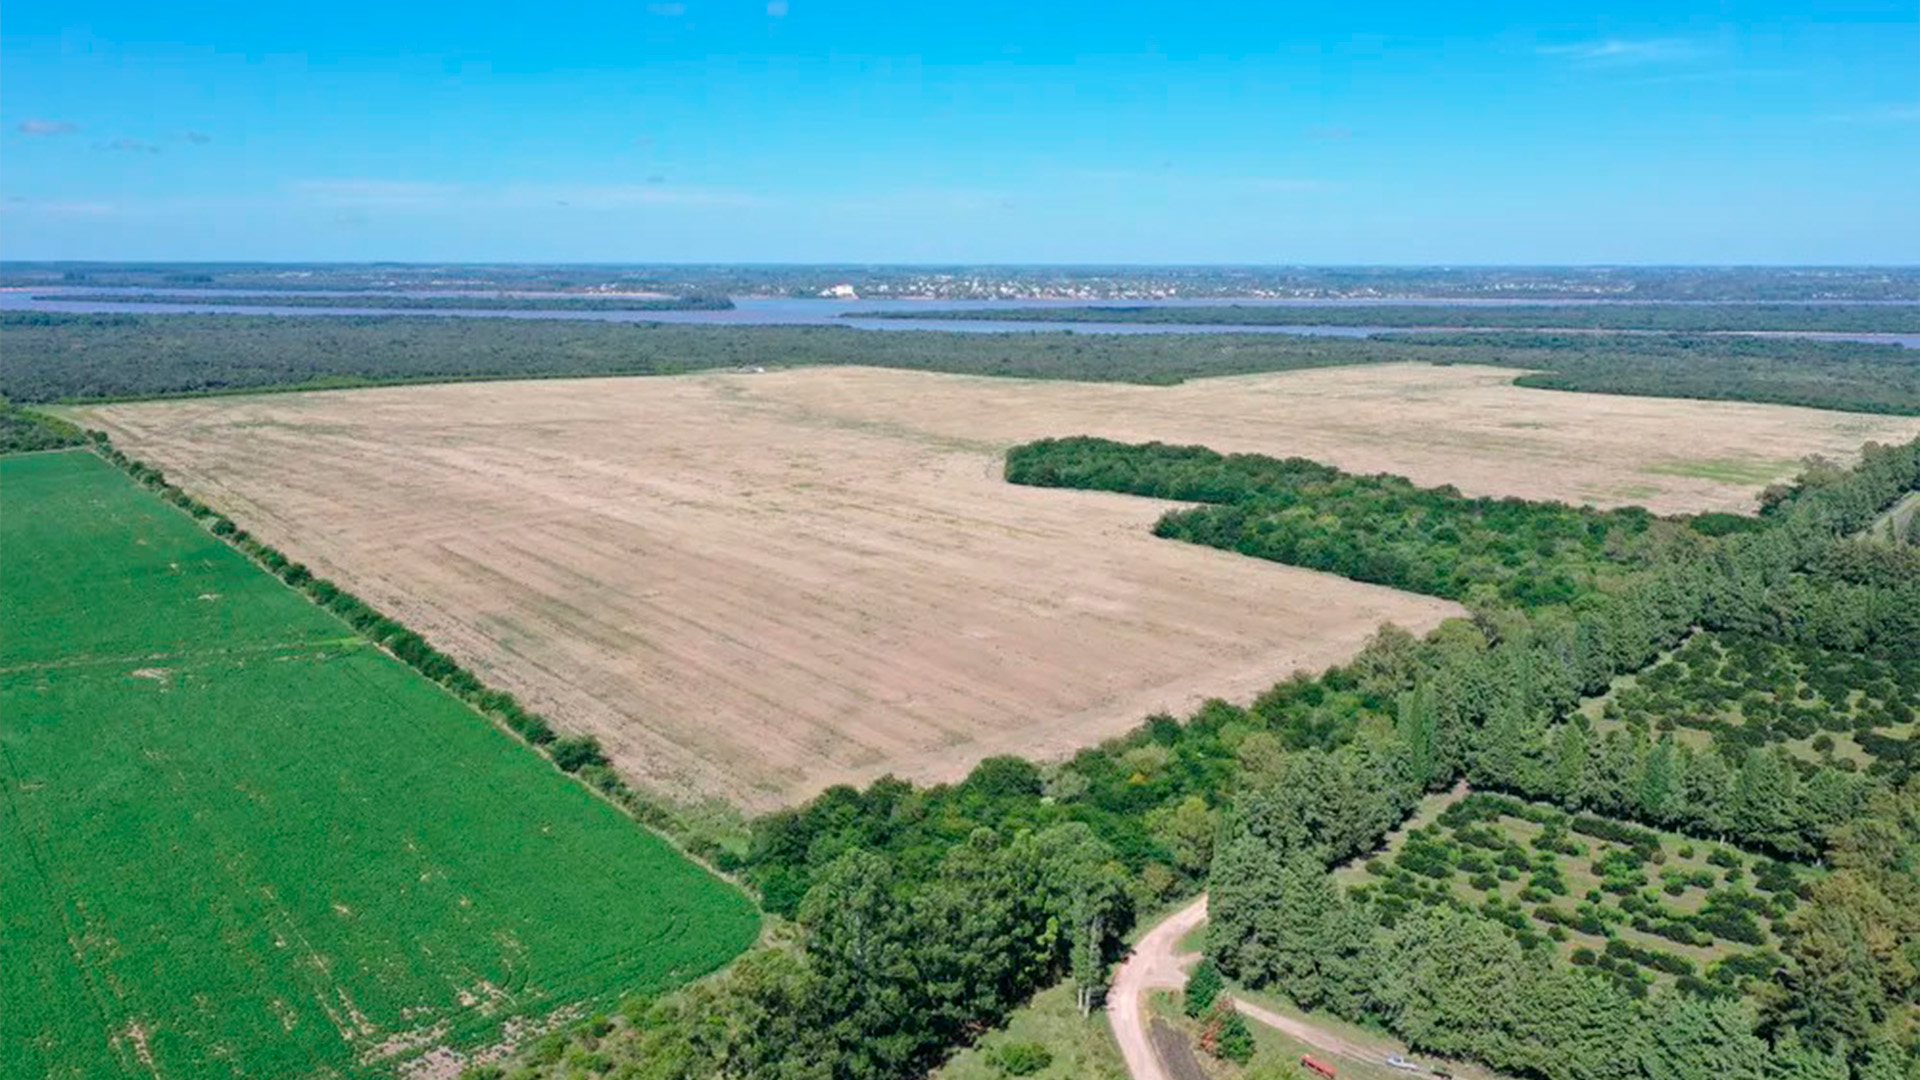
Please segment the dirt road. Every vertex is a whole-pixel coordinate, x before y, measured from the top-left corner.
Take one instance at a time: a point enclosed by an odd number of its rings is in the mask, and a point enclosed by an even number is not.
[[[1150,930],[1138,943],[1116,973],[1107,1001],[1110,1023],[1133,1080],[1175,1080],[1156,1053],[1148,1030],[1147,997],[1152,990],[1183,988],[1187,970],[1200,959],[1197,953],[1178,952],[1180,942],[1207,918],[1207,898],[1203,895]],[[1273,1028],[1299,1042],[1350,1061],[1384,1066],[1392,1053],[1411,1053],[1398,1045],[1386,1047],[1363,1044],[1295,1018],[1235,998],[1234,1005],[1246,1018]],[[1483,1073],[1452,1066],[1456,1076],[1479,1076]],[[1461,789],[1447,796],[1450,801],[1465,792]]]
[[[1183,937],[1206,919],[1207,901],[1204,895],[1148,931],[1116,973],[1106,1003],[1115,1037],[1133,1080],[1172,1080],[1154,1049],[1147,1026],[1147,993],[1156,989],[1177,989],[1185,985],[1185,967],[1198,959],[1197,954],[1176,952]]]

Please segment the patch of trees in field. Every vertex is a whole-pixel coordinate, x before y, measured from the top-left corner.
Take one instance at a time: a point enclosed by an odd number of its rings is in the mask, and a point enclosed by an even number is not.
[[[1699,537],[1636,508],[1612,510],[1513,499],[1467,498],[1451,487],[1422,488],[1393,475],[1355,476],[1310,461],[1245,454],[1222,455],[1201,446],[1132,445],[1090,437],[1042,440],[1014,448],[1007,456],[1005,478],[1013,483],[1110,491],[1216,505],[1169,511],[1155,525],[1155,534],[1449,599],[1537,606],[1571,602],[1662,556],[1661,549]]]
[[[28,452],[57,449],[81,445],[86,441],[82,430],[66,421],[18,406],[0,397],[0,453]]]
[[[673,374],[699,370],[849,365],[1005,377],[1170,385],[1194,378],[1388,362],[1477,363],[1527,369],[1520,385],[1659,396],[1770,402],[1920,416],[1920,366],[1909,351],[1889,346],[1735,337],[1643,335],[1387,335],[1363,340],[1276,334],[1106,335],[1059,333],[959,334],[936,331],[869,332],[838,327],[685,325],[413,316],[88,315],[0,312],[0,392],[19,402],[102,400],[463,380]]]
[[[1920,334],[1920,305],[1751,303],[1739,304],[1652,304],[1615,301],[1578,304],[1354,304],[1118,305],[984,309],[891,310],[848,313],[846,318],[1080,322],[1118,324],[1426,328],[1592,330],[1632,330],[1678,332],[1785,331]]]
[[[405,295],[390,293],[339,293],[319,295],[304,293],[278,293],[263,295],[204,290],[188,293],[71,293],[34,296],[34,300],[76,303],[276,307],[281,308],[333,308],[350,309],[482,311],[732,311],[734,303],[726,296],[695,295],[672,297],[586,295]]]

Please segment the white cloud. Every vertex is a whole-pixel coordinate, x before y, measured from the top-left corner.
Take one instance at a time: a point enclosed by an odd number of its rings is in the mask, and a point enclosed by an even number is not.
[[[1699,58],[1707,54],[1707,50],[1696,42],[1679,38],[1657,38],[1639,39],[1607,38],[1588,42],[1542,47],[1539,51],[1544,55],[1564,57],[1579,63],[1600,66],[1624,66],[1681,61]]]
[[[17,130],[22,134],[30,136],[55,136],[75,133],[79,131],[79,125],[69,121],[37,118],[22,120],[17,126]]]

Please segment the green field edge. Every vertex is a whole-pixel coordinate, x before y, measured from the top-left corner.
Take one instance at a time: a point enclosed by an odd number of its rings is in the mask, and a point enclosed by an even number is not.
[[[761,918],[760,944],[768,940],[776,919],[760,908],[758,895],[737,876],[715,866],[710,859],[690,848],[678,834],[643,820],[632,807],[574,773],[562,768],[536,744],[501,720],[489,714],[414,666],[377,640],[372,639],[303,590],[288,583],[279,572],[227,536],[222,536],[164,495],[167,490],[186,494],[170,482],[157,490],[139,475],[123,467],[93,447],[82,446],[30,452],[36,454],[92,454],[125,474],[143,489],[156,490],[173,510],[186,516],[195,527],[219,540],[273,580],[279,586],[341,625],[351,639],[390,657],[434,687],[436,691],[455,701],[461,709],[501,732],[538,757],[563,778],[616,809],[633,824],[655,836],[702,871],[744,896]],[[643,793],[648,800],[667,801],[656,793]],[[6,457],[27,457],[27,453],[0,455]],[[140,466],[138,461],[129,457],[128,461]],[[232,520],[217,512],[219,519]],[[101,438],[100,445],[111,445]]]

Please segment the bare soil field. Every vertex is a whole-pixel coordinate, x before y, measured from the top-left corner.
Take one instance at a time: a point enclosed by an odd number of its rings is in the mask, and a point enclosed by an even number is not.
[[[919,779],[954,779],[988,754],[1060,755],[1210,695],[1246,699],[1288,672],[1342,661],[1384,620],[1421,632],[1459,609],[1445,602],[1157,539],[1147,531],[1163,505],[1118,495],[1011,487],[999,479],[1003,449],[1034,437],[1083,433],[1309,456],[1359,471],[1389,470],[1478,493],[1648,504],[1660,510],[1748,507],[1756,487],[1814,451],[1844,459],[1866,439],[1910,437],[1920,421],[1785,408],[1598,396],[1507,388],[1505,371],[1406,365],[1207,380],[1172,388],[1017,381],[860,369],[434,386],[102,406],[74,412],[283,550],[387,609],[569,730],[594,732],[628,775],[668,792],[718,794],[757,809],[890,772]]]

